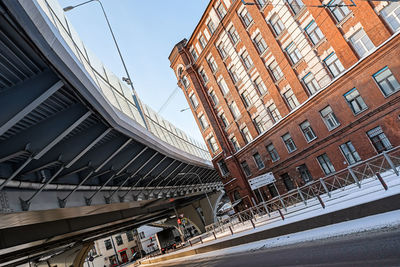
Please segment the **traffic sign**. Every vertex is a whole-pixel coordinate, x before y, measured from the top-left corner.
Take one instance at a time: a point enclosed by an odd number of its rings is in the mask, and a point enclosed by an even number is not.
[[[272,172],[270,172],[264,174],[248,180],[249,183],[252,190],[254,190],[264,186],[272,183],[276,181],[276,180]]]

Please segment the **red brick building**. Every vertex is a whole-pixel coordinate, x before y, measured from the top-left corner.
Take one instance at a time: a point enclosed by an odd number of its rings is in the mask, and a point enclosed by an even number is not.
[[[212,155],[214,164],[220,171],[226,191],[232,201],[243,199],[241,208],[277,195],[276,189],[282,194],[300,185],[342,169],[396,146],[400,145],[400,34],[400,3],[356,1],[342,0],[325,1],[315,0],[248,0],[246,5],[237,0],[211,0],[190,39],[179,42],[172,51],[169,58],[179,84],[184,92]],[[276,179],[275,183],[262,188],[261,193],[252,191],[247,180],[268,172],[272,172]]]

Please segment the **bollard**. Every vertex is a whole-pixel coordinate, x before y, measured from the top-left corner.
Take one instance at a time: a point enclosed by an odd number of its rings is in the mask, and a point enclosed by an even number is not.
[[[386,191],[387,189],[388,191],[388,186],[387,185],[381,176],[380,173],[377,172],[376,175],[379,180]]]
[[[200,240],[201,244],[203,244],[202,237],[200,235]]]
[[[283,214],[279,208],[278,207],[278,211],[283,221],[285,219]]]
[[[192,248],[192,243],[189,239],[189,243]]]
[[[233,231],[230,225],[229,228],[229,229],[231,233],[231,235],[233,235]]]
[[[251,224],[252,224],[254,230],[256,228],[254,223],[252,219],[250,219]]]
[[[319,201],[323,209],[325,209],[325,205],[322,199],[319,194],[315,195],[317,196],[317,198]]]
[[[215,232],[213,232],[213,234],[216,241],[217,238]]]

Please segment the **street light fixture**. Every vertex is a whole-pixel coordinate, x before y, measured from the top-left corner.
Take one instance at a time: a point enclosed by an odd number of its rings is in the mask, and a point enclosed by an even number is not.
[[[107,15],[103,6],[103,5],[100,0],[91,0],[80,3],[74,6],[68,6],[64,8],[63,7],[64,12],[67,12],[72,10],[83,5],[93,2],[95,2],[99,3],[111,34],[118,53],[127,77],[123,77],[122,80],[128,84],[131,88],[133,95],[132,95],[136,106],[141,116],[143,121],[146,128],[146,129],[150,129],[148,127],[147,121],[143,112],[143,109],[141,105],[140,101],[137,96],[137,94],[132,83],[132,79],[131,78],[124,59],[121,52],[115,36],[110,23]]]

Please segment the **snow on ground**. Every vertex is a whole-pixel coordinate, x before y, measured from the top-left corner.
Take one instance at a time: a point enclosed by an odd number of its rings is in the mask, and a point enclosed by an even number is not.
[[[189,261],[210,257],[223,256],[236,253],[253,251],[256,250],[282,246],[294,244],[308,241],[319,240],[368,231],[390,228],[395,228],[400,226],[400,210],[389,212],[335,224],[295,233],[268,239],[258,241],[228,248],[205,253],[163,261],[163,263]],[[145,266],[148,264],[143,264],[140,266]]]
[[[306,207],[302,202],[287,208],[287,214],[285,211],[285,220],[281,219],[277,212],[271,214],[271,219],[267,215],[257,218],[256,229],[253,229],[250,222],[243,224],[237,225],[233,228],[234,234],[232,236],[229,230],[217,234],[217,240],[211,235],[210,237],[203,239],[204,244],[198,244],[173,252],[167,254],[170,255],[217,243],[227,240],[263,231],[302,220],[318,216],[340,210],[350,207],[359,205],[377,200],[394,195],[400,194],[400,177],[395,175],[391,170],[381,174],[389,188],[386,192],[376,178],[369,178],[361,181],[361,189],[355,184],[350,185],[342,189],[331,191],[331,198],[326,194],[320,196],[325,203],[326,208],[322,209],[317,199],[308,200]]]

